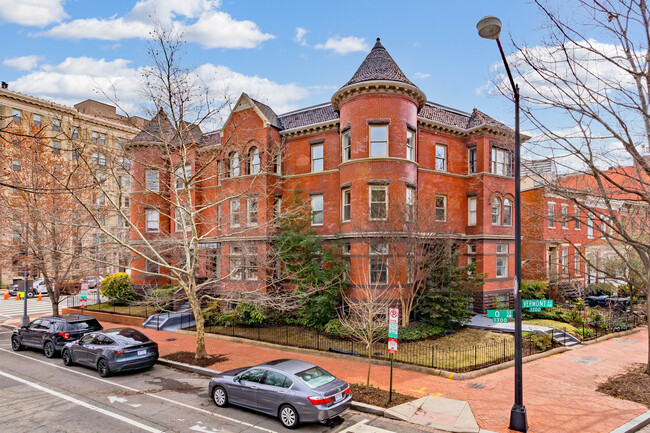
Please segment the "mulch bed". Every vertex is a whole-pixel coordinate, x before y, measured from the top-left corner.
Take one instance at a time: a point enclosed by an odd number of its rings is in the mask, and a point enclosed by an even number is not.
[[[387,408],[399,405],[415,399],[416,398],[397,393],[393,391],[391,402],[388,404],[389,391],[371,386],[369,388],[368,393],[366,393],[365,385],[361,384],[351,384],[351,388],[353,395],[353,400],[359,402],[381,407],[383,408]]]
[[[223,355],[213,355],[209,358],[202,358],[197,360],[195,357],[195,352],[181,351],[163,356],[163,358],[168,360],[192,365],[202,367],[207,367],[216,363],[227,361],[229,359]]]
[[[650,375],[646,373],[646,364],[634,364],[627,372],[609,379],[598,386],[597,390],[603,393],[614,397],[628,400],[643,404],[650,408]]]

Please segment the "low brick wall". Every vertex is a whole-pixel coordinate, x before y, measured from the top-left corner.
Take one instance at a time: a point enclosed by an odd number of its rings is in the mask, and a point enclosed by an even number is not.
[[[90,315],[94,317],[99,321],[103,321],[130,326],[141,326],[145,319],[145,318],[133,316],[93,311],[90,311],[85,309],[71,308],[62,308],[61,314],[86,314]]]

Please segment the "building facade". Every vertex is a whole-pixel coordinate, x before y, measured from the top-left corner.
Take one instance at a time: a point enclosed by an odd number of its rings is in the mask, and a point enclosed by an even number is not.
[[[39,144],[38,152],[51,154],[48,160],[54,169],[63,165],[82,164],[84,159],[94,166],[92,170],[105,189],[113,195],[113,200],[119,198],[124,211],[128,215],[130,185],[128,159],[124,158],[123,145],[138,133],[144,122],[141,118],[127,118],[116,113],[116,107],[91,100],[87,100],[70,107],[9,90],[7,83],[3,83],[0,92],[0,144],[3,148],[2,169],[2,178],[4,185],[1,191],[5,199],[16,193],[16,186],[21,187],[20,174],[35,169],[30,167],[29,160],[22,161],[19,156],[28,140]],[[104,275],[127,267],[129,255],[114,249],[108,252],[102,236],[90,230],[88,236],[82,238],[84,255],[94,255],[102,260],[82,273]],[[95,206],[99,222],[113,233],[128,241],[128,223],[116,212],[111,212],[108,205],[108,196],[95,191],[90,205]],[[10,284],[24,278],[24,262],[18,254],[12,257],[6,257],[2,264],[2,284]],[[10,248],[16,244],[16,251],[24,233],[14,224],[4,221],[1,225],[3,246]],[[40,276],[30,274],[30,278]]]
[[[202,245],[206,253],[199,271],[204,275],[219,274],[220,290],[256,290],[267,283],[272,271],[263,265],[271,238],[277,233],[274,221],[290,204],[297,191],[311,208],[311,224],[317,234],[328,240],[339,240],[349,261],[351,288],[369,284],[390,288],[409,283],[409,272],[393,273],[392,269],[408,268],[408,253],[393,254],[389,239],[418,227],[412,234],[434,234],[451,240],[460,253],[462,264],[473,262],[486,277],[474,304],[475,311],[484,311],[497,301],[512,305],[514,266],[513,196],[514,192],[513,161],[514,131],[475,108],[470,114],[428,101],[425,94],[405,76],[379,40],[350,80],[333,95],[330,102],[278,115],[270,108],[243,93],[220,132],[196,138],[195,157],[187,171],[197,174],[195,203],[215,205],[201,212]],[[139,187],[147,183],[147,167],[136,162],[146,161],[149,168],[157,161],[164,166],[159,147],[153,139],[167,122],[160,112],[129,145],[133,169],[131,221],[152,239],[179,237],[174,210]],[[158,282],[134,270],[134,278],[139,285]],[[148,264],[135,256],[134,268],[145,269]],[[386,260],[399,262],[386,267]]]

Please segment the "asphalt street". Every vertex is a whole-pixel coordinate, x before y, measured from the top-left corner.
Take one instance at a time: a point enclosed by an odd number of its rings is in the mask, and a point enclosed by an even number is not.
[[[22,316],[24,307],[24,300],[16,300],[14,296],[4,300],[4,290],[0,294],[0,323],[9,318],[13,318]],[[28,314],[30,317],[36,315],[51,314],[52,310],[51,304],[49,299],[47,296],[43,296],[42,301],[38,301],[36,297],[27,299],[28,307]],[[73,305],[73,302],[79,303],[79,294],[68,298],[64,298],[59,304],[59,308],[65,308],[68,304]],[[89,296],[89,301],[94,301],[94,297]]]
[[[234,407],[216,408],[207,391],[208,379],[204,376],[183,372],[157,365],[148,370],[120,374],[103,379],[95,371],[81,366],[65,367],[59,358],[47,359],[38,351],[26,350],[14,353],[10,348],[10,330],[0,327],[0,422],[3,432],[12,433],[17,432],[178,432],[289,433],[275,418]],[[308,433],[390,433],[417,433],[424,430],[413,429],[404,424],[349,411],[329,425],[309,424],[300,426],[298,431]]]

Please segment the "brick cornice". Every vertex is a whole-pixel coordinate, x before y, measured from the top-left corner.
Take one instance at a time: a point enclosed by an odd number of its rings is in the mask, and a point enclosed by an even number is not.
[[[426,95],[416,86],[405,83],[390,81],[366,81],[342,87],[332,97],[331,101],[334,109],[339,110],[342,102],[352,96],[371,93],[392,93],[405,95],[415,101],[419,110],[426,104]]]

